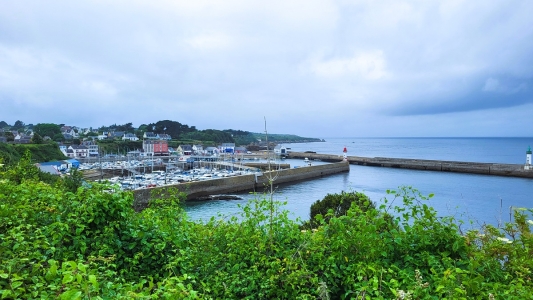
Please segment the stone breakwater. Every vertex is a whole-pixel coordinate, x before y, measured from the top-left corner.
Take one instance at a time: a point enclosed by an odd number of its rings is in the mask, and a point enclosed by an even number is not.
[[[523,165],[515,164],[486,163],[451,161],[412,159],[396,158],[372,157],[347,156],[348,163],[358,165],[395,168],[449,172],[478,174],[513,177],[533,178],[533,170],[525,170]],[[338,162],[343,160],[342,155],[321,154],[317,153],[292,152],[288,154],[290,158],[302,159],[307,158],[311,160],[319,160],[327,162]]]
[[[149,189],[134,190],[134,206],[136,210],[141,210],[146,207],[151,198],[158,197],[166,197],[175,191],[187,193],[187,199],[194,199],[205,196],[219,194],[248,191],[264,192],[269,185],[270,178],[274,178],[274,184],[289,183],[345,172],[349,172],[349,164],[344,161],[335,163],[286,169],[267,172],[216,179],[184,183]]]

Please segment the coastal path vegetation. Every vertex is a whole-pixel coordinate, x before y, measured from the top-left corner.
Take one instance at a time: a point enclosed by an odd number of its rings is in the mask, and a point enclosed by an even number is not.
[[[139,212],[132,210],[133,197],[131,192],[123,192],[106,183],[83,183],[78,176],[50,178],[42,175],[31,162],[31,155],[27,153],[14,165],[0,164],[0,299],[373,299],[531,299],[533,294],[532,270],[533,262],[532,209],[514,209],[512,221],[497,227],[486,225],[477,228],[459,222],[452,217],[439,217],[428,201],[433,195],[424,196],[410,186],[388,191],[388,197],[378,206],[363,194],[351,191],[328,196],[322,201],[317,202],[311,223],[290,219],[281,202],[269,201],[267,195],[258,195],[257,199],[243,206],[239,215],[217,217],[205,222],[190,220],[183,209],[183,195],[170,193],[163,199],[152,200],[147,208]]]

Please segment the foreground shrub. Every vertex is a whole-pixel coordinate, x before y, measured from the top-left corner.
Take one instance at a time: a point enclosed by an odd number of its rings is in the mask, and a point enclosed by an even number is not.
[[[365,194],[357,192],[345,192],[343,191],[339,194],[327,194],[322,200],[318,200],[310,206],[310,220],[303,224],[303,228],[316,228],[321,224],[316,218],[317,215],[321,215],[325,222],[328,222],[331,218],[336,217],[345,216],[352,205],[358,206],[363,213],[369,210],[375,210],[375,205]]]
[[[169,192],[153,199],[148,208],[138,213],[132,209],[133,195],[129,192],[120,192],[107,185],[94,183],[89,186],[72,189],[76,184],[45,183],[27,166],[20,165],[20,172],[0,170],[0,297],[4,299],[327,299],[491,299],[529,299],[533,293],[531,274],[533,263],[532,210],[516,208],[513,221],[499,228],[489,225],[464,233],[452,217],[437,217],[436,211],[429,205],[432,195],[424,196],[408,186],[389,192],[390,200],[384,199],[377,209],[362,193],[347,193],[327,196],[332,199],[354,199],[322,211],[314,216],[313,227],[301,229],[301,221],[290,220],[282,204],[260,197],[244,206],[240,215],[228,218],[221,216],[204,223],[189,220],[180,205],[182,198],[177,192]]]

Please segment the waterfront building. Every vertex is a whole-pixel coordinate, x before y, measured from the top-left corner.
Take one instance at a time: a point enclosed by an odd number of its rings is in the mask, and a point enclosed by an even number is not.
[[[239,146],[241,147],[235,147],[235,153],[246,153],[247,149],[245,147]]]
[[[154,156],[168,155],[168,142],[165,140],[143,140],[143,150],[145,154],[145,155]]]
[[[235,144],[233,143],[222,143],[221,147],[220,145],[219,148],[220,152],[223,153],[223,152],[228,153],[234,153],[235,148]]]
[[[218,148],[214,147],[206,147],[205,149],[205,153],[208,155],[215,155],[219,153],[219,152]]]
[[[99,156],[99,146],[96,144],[90,144],[92,145],[88,145],[88,152],[90,157],[95,157]]]
[[[177,149],[178,156],[179,155],[186,155],[188,156],[193,154],[193,149],[191,145],[179,145]]]
[[[85,158],[89,156],[89,148],[83,145],[72,145],[70,146],[69,146],[67,151],[67,156],[77,158]],[[72,150],[70,151],[68,151],[68,150]]]
[[[274,147],[274,151],[275,155],[283,156],[287,155],[287,151],[286,147],[285,147],[280,144]]]
[[[204,154],[204,150],[202,145],[193,145],[192,148],[193,152],[197,155],[201,155]]]

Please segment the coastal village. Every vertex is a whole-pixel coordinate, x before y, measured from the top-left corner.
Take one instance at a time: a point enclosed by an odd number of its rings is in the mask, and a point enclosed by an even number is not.
[[[289,150],[281,144],[262,142],[260,138],[253,144],[246,147],[240,146],[233,142],[224,142],[214,145],[211,141],[209,147],[199,143],[191,144],[181,143],[174,147],[169,145],[173,138],[170,134],[147,131],[142,134],[116,130],[100,131],[89,128],[82,128],[64,125],[60,127],[61,137],[54,136],[60,151],[67,159],[61,160],[37,162],[36,165],[44,172],[56,175],[69,174],[73,168],[83,172],[84,178],[88,180],[106,180],[117,185],[124,190],[132,190],[176,184],[186,182],[205,180],[252,174],[261,174],[261,161],[268,162],[284,159]],[[52,142],[52,138],[48,136],[41,137],[33,128],[24,127],[17,130],[0,129],[0,143],[21,144],[38,144]],[[102,149],[99,144],[104,143],[120,144],[122,142],[133,142],[141,147],[124,148],[108,151]],[[254,161],[256,165],[251,165],[245,161]]]

